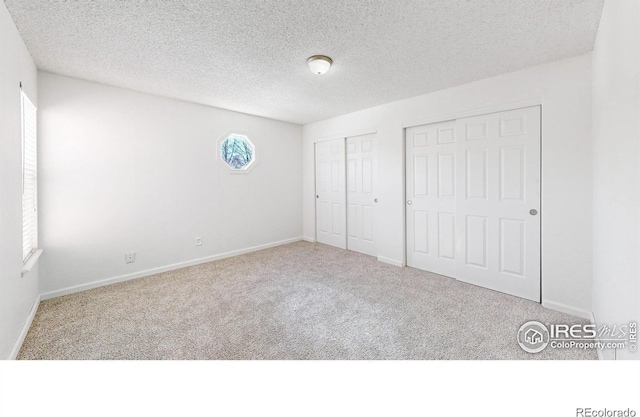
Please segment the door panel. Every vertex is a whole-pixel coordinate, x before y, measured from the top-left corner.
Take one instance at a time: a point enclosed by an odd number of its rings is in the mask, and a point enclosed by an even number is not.
[[[486,149],[471,149],[466,151],[467,178],[466,179],[466,199],[479,199],[486,200],[487,196],[488,184],[487,172],[488,166],[488,154]]]
[[[459,136],[458,157],[467,157],[467,162],[458,164],[459,176],[458,185],[468,190],[457,202],[457,216],[459,225],[458,238],[462,243],[458,248],[456,279],[540,302],[540,215],[530,215],[530,209],[540,210],[540,106],[456,120],[459,132],[483,132],[475,135]],[[480,253],[486,260],[486,265],[479,265]],[[480,163],[480,155],[484,155],[484,163]],[[487,197],[482,198],[482,189]],[[480,226],[480,216],[484,220]],[[483,129],[477,128],[481,124]]]
[[[438,212],[438,254],[439,258],[451,259],[451,260],[455,259],[455,228],[456,217],[454,213],[448,213]]]
[[[346,245],[346,207],[345,184],[345,144],[343,138],[338,140],[316,143],[315,147],[316,169],[316,219],[317,241],[323,243],[345,249]]]
[[[466,219],[466,265],[476,267],[483,268],[487,267],[487,249],[488,244],[487,223],[487,217],[483,216],[474,216],[468,215]]]
[[[531,209],[540,210],[540,106],[520,109],[410,128],[406,130],[407,257],[407,265],[446,275],[471,283],[540,302],[540,215],[529,214]]]
[[[455,275],[456,186],[455,182],[456,172],[456,125],[454,121],[414,127],[406,129],[407,174],[406,178],[407,238],[407,265],[449,276]]]
[[[503,201],[508,200],[521,202],[524,198],[525,185],[524,182],[524,158],[523,156],[524,146],[518,146],[516,147],[509,146],[505,147],[500,147],[500,200]]]
[[[443,153],[438,153],[438,198],[455,198],[455,153],[451,152],[445,152]]]
[[[526,243],[524,233],[525,226],[523,221],[511,219],[500,219],[500,272],[522,277],[524,276],[524,259]]]
[[[480,124],[485,126],[483,136],[472,141],[467,140],[459,142],[458,155],[484,152],[486,156],[486,198],[475,198],[468,194],[459,199],[457,209],[458,220],[468,219],[472,216],[480,216],[484,218],[486,234],[485,245],[486,267],[479,267],[474,260],[480,251],[480,247],[479,226],[468,220],[461,222],[460,238],[472,240],[459,248],[458,267],[456,276],[459,280],[540,302],[540,215],[533,215],[528,212],[532,209],[540,212],[540,107],[538,106],[457,120],[459,130],[471,131],[473,126]],[[459,185],[472,189],[479,187],[475,182],[479,183],[477,169],[471,164],[461,164],[459,167],[464,184]]]
[[[377,177],[377,163],[376,156],[375,135],[365,135],[347,138],[346,143],[346,155],[348,171],[347,180],[347,195],[348,217],[347,228],[348,232],[347,247],[352,250],[373,256],[377,255],[375,226],[376,212],[375,194]]]

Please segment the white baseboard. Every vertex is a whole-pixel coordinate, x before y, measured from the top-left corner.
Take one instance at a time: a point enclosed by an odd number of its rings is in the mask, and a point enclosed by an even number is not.
[[[37,312],[41,300],[41,296],[38,295],[24,324],[20,334],[19,335],[9,356],[8,360],[15,360],[17,357],[29,330]]]
[[[315,238],[304,236],[303,235],[302,240],[305,241],[309,242],[314,243],[316,242]]]
[[[405,267],[404,262],[398,261],[390,258],[379,256],[377,258],[378,261],[392,265],[399,267]]]
[[[195,265],[214,261],[270,248],[303,240],[302,236],[297,238],[288,239],[225,253],[210,256],[193,260],[177,263],[133,273],[96,281],[84,284],[69,287],[45,293],[40,296],[42,300],[46,300],[83,291],[143,277]]]
[[[575,316],[586,319],[592,319],[592,313],[578,308],[561,303],[550,301],[543,301],[542,303],[543,307]]]

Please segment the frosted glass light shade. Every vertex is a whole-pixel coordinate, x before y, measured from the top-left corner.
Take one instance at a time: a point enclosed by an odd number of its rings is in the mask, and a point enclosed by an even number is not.
[[[308,58],[307,63],[310,69],[314,74],[321,75],[326,73],[330,68],[332,64],[331,58],[321,55],[316,55]]]

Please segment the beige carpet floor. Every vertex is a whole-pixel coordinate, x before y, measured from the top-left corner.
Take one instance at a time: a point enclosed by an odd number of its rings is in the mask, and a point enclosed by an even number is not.
[[[597,359],[596,351],[546,349],[538,354],[529,354],[521,350],[516,340],[517,329],[527,320],[536,320],[546,323],[587,323],[580,319],[544,308],[539,304],[457,281],[453,279],[410,268],[399,268],[382,263],[371,257],[319,244],[299,242],[262,251],[103,287],[42,302],[19,355],[19,359]]]

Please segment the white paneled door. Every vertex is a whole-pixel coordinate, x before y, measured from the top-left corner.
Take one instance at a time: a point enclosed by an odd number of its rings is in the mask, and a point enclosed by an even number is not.
[[[318,242],[346,249],[347,242],[346,237],[346,202],[345,155],[345,139],[328,141],[315,143],[316,189],[316,226]]]
[[[347,213],[347,249],[373,256],[377,255],[375,225],[377,199],[376,194],[377,169],[375,135],[374,134],[346,138],[346,147]]]
[[[455,244],[456,195],[456,122],[452,121],[409,128],[406,132],[406,155],[407,176],[406,180],[407,212],[407,265],[453,277],[456,269]]]
[[[407,265],[453,277],[459,280],[540,302],[540,107],[537,106],[422,126],[406,129],[407,175]]]

